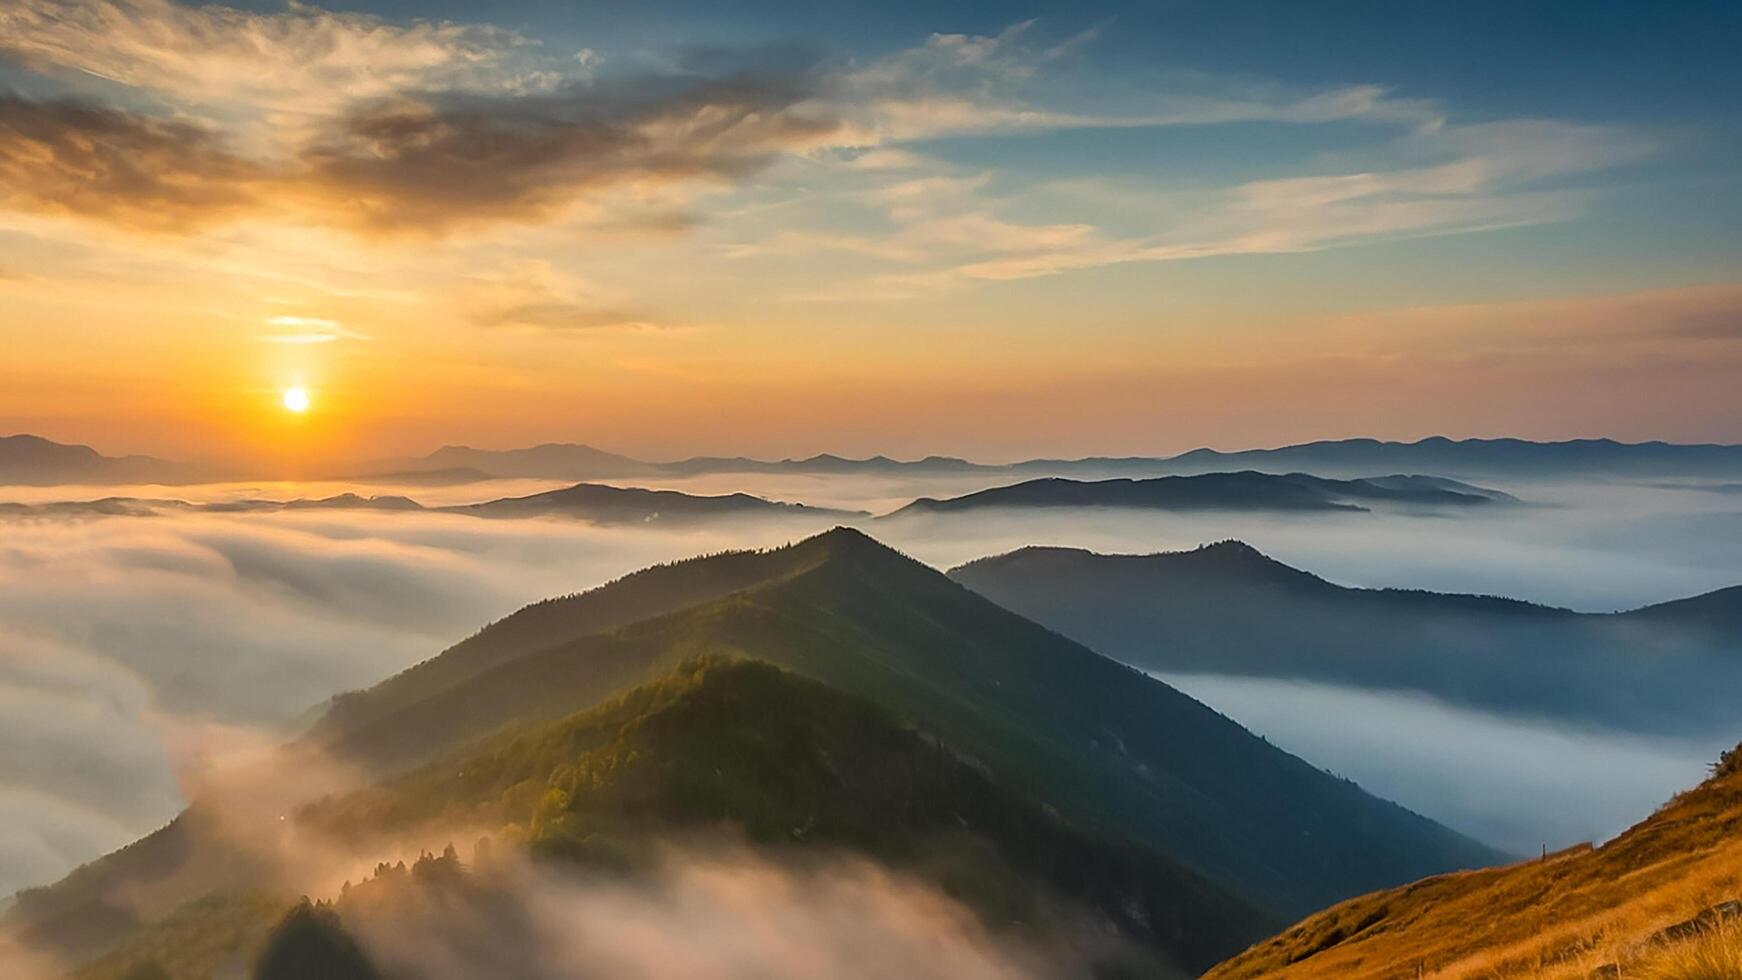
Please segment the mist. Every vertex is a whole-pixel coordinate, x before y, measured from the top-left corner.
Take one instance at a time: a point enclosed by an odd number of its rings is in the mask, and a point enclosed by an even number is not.
[[[379,898],[360,886],[338,909],[371,958],[392,974],[446,980],[492,977],[604,976],[626,978],[692,977],[707,980],[748,980],[778,976],[849,980],[907,976],[916,980],[1001,980],[1088,975],[1087,968],[1056,943],[1043,950],[1036,935],[993,934],[970,911],[929,884],[866,860],[845,856],[778,857],[718,844],[672,848],[652,871],[630,875],[561,870],[505,856],[468,878],[445,883],[434,873],[391,884]]]
[[[183,514],[166,516],[6,521],[0,543],[0,745],[0,894],[49,881],[164,824],[189,800],[187,789],[233,745],[287,739],[318,704],[340,691],[366,686],[438,652],[485,624],[537,599],[585,589],[650,564],[727,548],[778,546],[822,527],[746,522],[706,529],[601,528],[579,522],[486,520],[461,516],[324,511],[292,514]]]
[[[1197,698],[1282,748],[1360,784],[1363,788],[1519,856],[1587,841],[1603,842],[1646,816],[1674,794],[1699,783],[1722,750],[1736,743],[1738,733],[1683,739],[1644,737],[1628,733],[1572,727],[1456,707],[1419,694],[1361,689],[1309,682],[1196,674],[1155,673],[1159,679]]]

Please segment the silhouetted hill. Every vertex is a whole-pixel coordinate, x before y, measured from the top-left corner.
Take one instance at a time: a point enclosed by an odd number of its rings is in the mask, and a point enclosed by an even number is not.
[[[1372,980],[1417,976],[1472,976],[1542,980],[1635,977],[1735,977],[1736,954],[1710,961],[1705,971],[1657,972],[1657,964],[1705,941],[1722,941],[1726,923],[1732,932],[1742,918],[1742,752],[1732,750],[1704,784],[1669,801],[1653,815],[1599,848],[1579,847],[1507,867],[1437,877],[1350,900],[1311,917],[1208,972],[1206,980],[1245,980],[1249,978]]]
[[[145,516],[164,511],[220,513],[259,513],[331,509],[346,510],[421,511],[490,518],[563,517],[603,524],[684,522],[737,517],[809,518],[817,522],[868,516],[861,513],[772,501],[742,493],[716,496],[700,496],[674,491],[584,484],[517,498],[504,498],[473,504],[429,508],[408,497],[396,495],[365,496],[350,492],[327,497],[285,500],[251,499],[198,503],[175,499],[112,497],[95,500],[34,503],[0,502],[0,516]]]
[[[950,576],[988,598],[1123,661],[1150,671],[1305,679],[1359,686],[1420,691],[1464,705],[1661,733],[1708,733],[1736,722],[1735,691],[1742,690],[1742,588],[1615,615],[1582,614],[1495,597],[1341,587],[1282,564],[1239,542],[1225,542],[1186,552],[1145,555],[1102,555],[1074,549],[1030,548],[960,566]]]
[[[480,471],[499,477],[535,477],[552,479],[591,480],[641,475],[658,471],[653,465],[626,456],[597,449],[583,444],[563,443],[547,443],[531,447],[507,450],[488,450],[450,444],[414,461],[402,461],[393,469],[447,469],[462,468]]]
[[[803,473],[905,476],[1056,476],[1082,479],[1135,478],[1249,470],[1278,474],[1306,472],[1329,477],[1361,477],[1374,473],[1426,473],[1472,478],[1627,477],[1660,479],[1668,475],[1731,479],[1742,475],[1742,446],[1654,442],[1626,443],[1605,439],[1546,442],[1517,439],[1452,439],[1434,436],[1410,443],[1362,438],[1318,441],[1275,448],[1225,451],[1203,448],[1172,456],[1041,458],[1006,464],[987,464],[945,455],[904,461],[884,456],[852,458],[829,454],[773,460],[744,457],[703,456],[668,462],[652,462],[572,444],[555,444],[512,450],[485,450],[450,446],[416,460],[401,460],[385,468],[407,470],[465,466],[496,475],[583,480],[619,479],[657,474]]]
[[[670,490],[654,490],[583,483],[569,487],[516,498],[504,498],[482,503],[438,508],[442,511],[484,517],[511,517],[560,516],[580,518],[599,523],[640,523],[658,521],[663,523],[726,516],[804,516],[822,519],[864,516],[853,512],[832,510],[771,501],[743,493],[704,497]]]
[[[58,443],[38,436],[20,434],[0,437],[0,485],[23,485],[161,483],[191,482],[201,476],[195,467],[141,455],[107,457],[88,446]]]
[[[1343,475],[1379,471],[1427,472],[1468,477],[1634,476],[1655,478],[1673,474],[1711,476],[1742,473],[1742,446],[1655,442],[1625,443],[1605,438],[1544,442],[1508,438],[1455,440],[1434,436],[1411,443],[1363,439],[1327,440],[1277,448],[1226,452],[1200,448],[1165,460],[1172,472],[1205,472],[1239,466],[1269,471],[1296,470]]]
[[[1089,507],[1175,510],[1359,511],[1374,503],[1411,506],[1472,506],[1512,500],[1508,495],[1435,477],[1397,476],[1351,480],[1331,480],[1300,473],[1277,475],[1249,471],[1188,476],[1167,476],[1141,480],[1123,479],[1092,481],[1044,478],[947,499],[922,498],[886,516],[913,516],[997,508]]]

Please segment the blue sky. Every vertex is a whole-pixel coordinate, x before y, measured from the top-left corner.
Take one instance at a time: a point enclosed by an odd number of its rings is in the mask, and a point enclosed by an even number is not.
[[[1735,4],[1507,3],[679,3],[393,0],[364,5],[192,5],[169,0],[20,0],[1,16],[0,70],[14,124],[0,127],[0,287],[13,300],[16,361],[0,424],[146,449],[154,439],[245,448],[285,437],[257,412],[291,382],[320,390],[322,452],[366,452],[437,442],[589,438],[643,451],[1132,452],[1354,434],[1742,439],[1727,397],[1742,335],[1742,126],[1736,119],[1742,14]],[[94,342],[134,353],[126,365],[79,359]],[[1076,421],[1073,428],[1012,419],[1011,407]]]

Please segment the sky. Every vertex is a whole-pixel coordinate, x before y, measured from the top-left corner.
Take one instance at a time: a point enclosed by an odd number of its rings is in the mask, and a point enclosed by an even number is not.
[[[122,452],[268,464],[283,471],[427,451],[447,442],[500,447],[572,439],[653,458],[703,453],[1023,456],[1237,448],[1330,437],[1515,436],[1742,442],[1742,122],[1741,9],[1733,4],[1438,2],[711,3],[542,0],[193,4],[164,0],[0,0],[0,427]],[[283,408],[290,387],[309,392],[306,413]]]

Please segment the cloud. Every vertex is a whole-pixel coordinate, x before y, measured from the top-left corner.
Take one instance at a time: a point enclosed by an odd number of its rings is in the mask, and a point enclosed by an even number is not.
[[[286,115],[326,115],[349,101],[382,97],[412,88],[517,88],[537,80],[514,59],[528,53],[530,42],[510,32],[488,26],[414,21],[398,25],[366,14],[327,11],[311,4],[292,3],[279,12],[257,12],[216,4],[190,4],[166,0],[11,0],[0,13],[0,54],[36,70],[89,76],[193,106],[214,108],[225,115],[274,118],[283,125]]]
[[[294,345],[303,345],[327,343],[339,340],[368,340],[367,336],[349,329],[342,323],[336,320],[324,318],[281,315],[268,318],[268,324],[285,332],[262,335],[261,340],[271,343]]]
[[[1568,728],[1533,719],[1508,717],[1450,706],[1425,696],[1295,681],[1203,675],[1157,674],[1160,679],[1204,701],[1284,748],[1355,781],[1365,788],[1519,855],[1609,838],[1644,817],[1669,797],[1701,781],[1709,762],[1734,742],[1735,732],[1718,733],[1709,738],[1677,740]]]
[[[0,202],[9,208],[98,220],[132,230],[160,232],[185,231],[195,226],[258,211],[263,205],[261,186],[270,176],[261,166],[226,151],[219,136],[202,127],[68,101],[38,101],[0,93]]]
[[[791,525],[738,524],[715,530],[602,529],[578,523],[491,521],[440,515],[319,514],[188,515],[86,520],[8,520],[0,537],[0,743],[18,749],[0,755],[0,895],[46,881],[162,825],[230,751],[270,745],[309,709],[337,692],[374,683],[530,601],[591,586],[652,563],[728,547],[785,543],[796,533]]]
[[[650,874],[615,877],[569,875],[516,862],[473,879],[471,902],[440,894],[441,886],[409,887],[383,901],[340,904],[341,912],[374,959],[387,970],[440,980],[484,976],[550,976],[691,977],[730,980],[783,976],[852,980],[892,977],[999,980],[1088,974],[1088,965],[1038,948],[1038,937],[990,933],[965,907],[918,880],[852,857],[784,864],[742,848],[674,849]],[[478,892],[495,889],[493,903]]]

